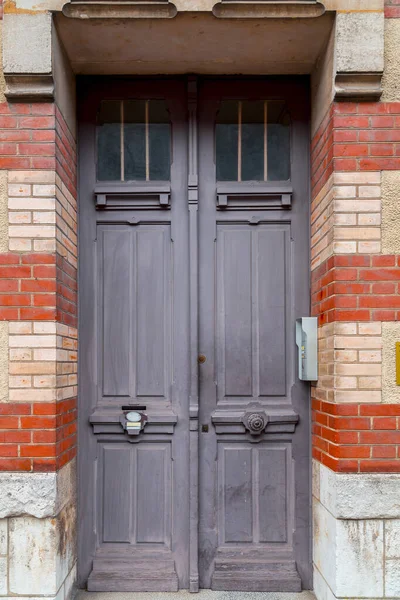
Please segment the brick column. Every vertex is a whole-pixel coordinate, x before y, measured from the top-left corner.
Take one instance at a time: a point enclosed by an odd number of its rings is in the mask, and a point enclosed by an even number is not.
[[[318,599],[400,597],[400,556],[395,549],[400,546],[400,510],[394,507],[392,495],[396,485],[400,484],[400,429],[400,394],[391,383],[392,394],[384,387],[393,379],[395,354],[393,330],[400,315],[400,240],[389,250],[387,240],[393,238],[393,225],[385,203],[388,186],[386,173],[400,171],[400,102],[358,103],[333,103],[312,140],[312,188],[311,227],[312,313],[319,319],[319,380],[312,390],[314,481],[314,537],[315,589]]]
[[[75,484],[77,368],[77,249],[76,170],[75,140],[55,103],[9,103],[4,101],[0,106],[0,189],[7,204],[7,223],[1,223],[6,236],[0,255],[0,318],[2,322],[0,348],[8,352],[8,389],[3,386],[0,413],[0,484],[5,493],[0,501],[0,516],[9,518],[0,519],[0,595],[55,596],[61,600],[69,595],[75,576]]]

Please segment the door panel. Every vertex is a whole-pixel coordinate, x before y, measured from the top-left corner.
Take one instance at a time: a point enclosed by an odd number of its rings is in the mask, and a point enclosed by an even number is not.
[[[197,80],[191,77],[186,80],[106,80],[91,78],[81,81],[80,142],[80,318],[79,478],[80,510],[79,584],[93,591],[167,591],[204,588],[235,590],[295,591],[311,588],[309,458],[309,386],[297,379],[295,355],[295,318],[309,314],[308,253],[308,107],[306,82],[275,80]],[[149,420],[138,436],[124,428],[128,405],[141,405]]]
[[[200,587],[233,590],[298,591],[311,585],[309,530],[303,525],[309,522],[309,464],[309,386],[298,381],[295,362],[295,318],[309,313],[308,254],[308,178],[307,98],[303,86],[280,81],[202,81],[199,96],[199,233],[200,245],[199,270],[199,351],[207,360],[200,365],[199,400],[200,440],[200,500],[199,555]],[[277,181],[277,173],[291,174],[289,180]],[[256,171],[259,181],[246,181]],[[278,169],[280,156],[287,166]]]
[[[189,471],[189,366],[188,297],[189,293],[187,184],[186,93],[184,82],[136,81],[118,81],[112,86],[99,80],[89,80],[81,91],[85,98],[80,119],[81,158],[80,217],[80,327],[80,451],[79,466],[80,488],[80,584],[94,591],[172,591],[189,586],[188,542],[189,532],[189,490],[186,484]],[[131,435],[124,428],[126,409],[131,405],[144,405],[148,420],[141,435]],[[168,181],[151,181],[155,172],[170,176]],[[139,175],[139,181],[124,181],[135,168]],[[107,168],[107,147],[112,151],[113,169]],[[97,138],[101,160],[96,156]]]

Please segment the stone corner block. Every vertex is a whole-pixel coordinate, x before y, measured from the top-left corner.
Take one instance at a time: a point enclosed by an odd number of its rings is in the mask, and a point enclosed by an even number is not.
[[[76,462],[72,461],[66,465],[57,473],[0,473],[0,518],[24,516],[32,516],[37,518],[56,517],[67,503],[75,502],[76,486]]]
[[[338,13],[336,19],[335,60],[335,100],[378,100],[382,93],[381,81],[384,68],[384,12],[351,12],[349,13]]]
[[[6,84],[5,96],[10,100],[20,100],[25,101],[31,98],[39,100],[53,99],[54,87],[52,73],[52,15],[48,12],[35,14],[23,14],[5,13],[3,23],[3,67]]]

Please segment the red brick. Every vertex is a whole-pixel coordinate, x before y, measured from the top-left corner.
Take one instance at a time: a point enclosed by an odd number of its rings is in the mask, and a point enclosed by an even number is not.
[[[360,472],[376,472],[380,473],[389,472],[400,472],[400,460],[360,460]]]
[[[19,287],[19,283],[18,280],[11,279],[9,280],[0,280],[0,292],[17,292]]]
[[[56,442],[56,430],[43,430],[39,431],[34,431],[33,434],[33,443],[43,443],[47,444]]]
[[[391,116],[371,116],[371,124],[372,128],[392,128],[394,125],[394,118]]]
[[[369,310],[335,310],[332,318],[332,322],[336,320],[341,322],[346,321],[367,321],[371,320],[371,315]]]
[[[0,278],[7,278],[5,279],[14,278],[26,278],[31,276],[31,268],[27,266],[0,266]]]
[[[39,266],[34,266],[33,269],[33,277],[42,278],[55,278],[56,274],[56,269],[55,265],[46,266],[48,265],[42,266],[43,265]]]
[[[18,445],[12,444],[0,444],[0,457],[17,457],[18,455]]]
[[[369,444],[400,444],[400,431],[370,431],[366,432],[360,432],[360,443]]]
[[[18,309],[16,308],[0,308],[0,320],[8,320],[6,321],[18,320]]]
[[[359,160],[359,164],[360,170],[375,170],[373,171],[382,170],[400,170],[400,157],[398,158],[364,158]]]
[[[30,254],[25,254],[21,256],[22,264],[55,264],[56,260],[55,254],[37,253]]]
[[[0,429],[17,429],[19,426],[19,418],[15,416],[0,416]]]
[[[2,294],[0,297],[0,306],[30,306],[30,296],[25,294]]]
[[[54,170],[56,167],[56,163],[55,158],[51,157],[32,157],[28,160],[30,160],[30,165],[32,169],[45,169]]]
[[[353,430],[367,430],[371,429],[371,422],[369,418],[351,417],[341,417],[336,420],[336,425],[338,429]]]
[[[396,319],[396,312],[392,310],[376,310],[372,311],[372,320],[375,321],[395,321]]]
[[[55,118],[52,116],[32,116],[30,117],[21,117],[19,120],[19,127],[22,129],[55,129]],[[0,120],[0,129],[2,126]]]
[[[0,459],[0,471],[31,471],[31,462],[29,459],[11,458],[6,459]]]
[[[23,403],[12,403],[6,402],[8,403],[0,403],[0,415],[29,415],[31,412],[31,405]]]
[[[363,296],[359,298],[359,304],[360,308],[400,308],[400,296],[393,296],[382,295],[378,296]]]
[[[370,458],[371,454],[371,450],[370,446],[356,445],[351,446],[338,446],[338,458]]]
[[[57,470],[57,462],[55,458],[34,458],[32,462],[33,464],[33,472],[53,472]]]
[[[334,170],[337,171],[356,171],[357,169],[357,159],[336,158],[334,160]]]
[[[394,446],[373,446],[372,449],[372,458],[396,458],[396,447]]]
[[[372,285],[372,293],[375,294],[391,294],[395,293],[396,289],[396,288],[395,284],[391,283],[377,283]]]
[[[19,146],[19,155],[36,156],[36,155],[43,156],[53,156],[55,153],[55,145],[52,143],[20,143]]]
[[[382,430],[396,430],[397,428],[397,421],[396,417],[379,417],[373,419],[373,429]]]
[[[379,256],[374,255],[373,257],[372,255],[372,266],[375,267],[395,267],[396,265],[396,257],[392,255],[377,255]]]
[[[17,120],[15,117],[11,116],[0,116],[0,129],[5,129],[9,128],[13,129],[16,128],[17,124]]]
[[[30,416],[28,417],[21,417],[21,427],[25,429],[41,429],[48,428],[46,429],[54,428],[56,423],[55,417],[51,416]],[[1,417],[0,419],[0,429],[1,427]],[[40,390],[38,390],[38,391],[40,395]]]
[[[369,127],[369,117],[352,116],[347,115],[343,116],[334,116],[334,128],[345,128],[343,129],[355,128],[360,129]]]
[[[367,144],[361,144],[336,144],[334,150],[334,157],[351,157],[368,156],[369,152],[369,148]]]
[[[51,307],[49,306],[55,307],[56,305],[56,294],[47,294],[44,293],[40,294],[35,294],[33,300],[33,302],[34,306],[41,307]]]
[[[20,457],[51,457],[55,456],[55,448],[54,444],[42,445],[38,444],[33,445],[20,446]]]
[[[371,156],[394,156],[395,154],[395,148],[393,144],[383,143],[379,144],[371,144],[369,150],[370,157]]]
[[[56,312],[54,308],[20,308],[20,316],[21,320],[55,320],[56,316]]]
[[[400,416],[400,404],[361,404],[360,407],[360,415],[371,416]]]
[[[333,133],[333,138],[334,142],[357,142],[358,140],[358,131],[356,130],[335,130]]]
[[[400,269],[394,268],[395,269],[385,268],[380,269],[376,269],[360,270],[359,275],[359,279],[366,281],[387,281],[400,280]]]
[[[30,292],[56,292],[56,281],[54,280],[32,279],[28,280],[21,280],[21,291]]]

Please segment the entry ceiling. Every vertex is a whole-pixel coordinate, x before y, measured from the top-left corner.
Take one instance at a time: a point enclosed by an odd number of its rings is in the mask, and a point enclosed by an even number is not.
[[[292,19],[219,19],[210,14],[202,13],[182,13],[171,19],[75,19],[56,14],[56,25],[75,74],[183,74],[188,73],[213,74],[306,74],[311,72],[317,58],[327,41],[333,22],[333,16],[329,14],[316,18]]]

